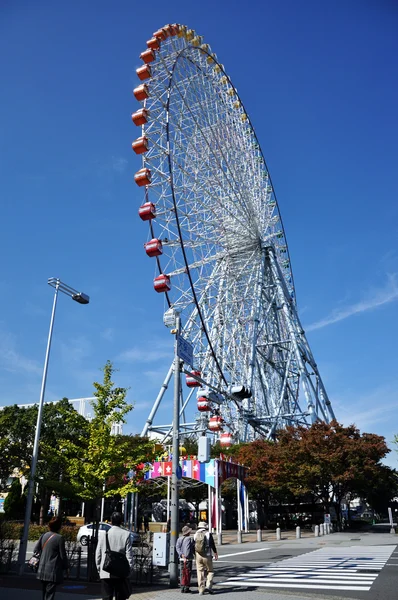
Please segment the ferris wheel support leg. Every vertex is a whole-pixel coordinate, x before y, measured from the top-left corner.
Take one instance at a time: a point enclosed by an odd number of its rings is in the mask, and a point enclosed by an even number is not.
[[[317,377],[318,383],[320,390],[320,395],[322,399],[325,412],[329,417],[328,422],[332,421],[336,419],[331,403],[325,388],[321,377],[316,363],[309,345],[307,340],[298,315],[296,315],[298,325],[302,334],[304,342],[306,352],[309,358],[310,363]]]
[[[172,364],[162,385],[159,393],[156,399],[152,409],[148,418],[141,433],[142,437],[146,436],[149,428],[151,426],[161,401],[167,388],[174,370],[174,364]]]
[[[188,404],[193,394],[194,390],[192,388],[182,406],[179,414],[180,418],[181,419]],[[171,426],[165,434],[161,443],[164,443],[169,437],[172,432],[173,427]],[[181,393],[181,398],[182,396],[182,391]]]
[[[282,277],[279,271],[278,265],[274,255],[274,250],[269,246],[267,255],[270,262],[271,269],[277,290],[278,301],[282,309],[287,327],[298,365],[299,365],[303,389],[306,399],[309,414],[312,423],[316,422],[317,416],[307,378],[306,370],[300,350],[297,341],[298,331],[295,324],[293,323],[291,303],[288,299],[288,293],[285,287],[282,283]]]
[[[255,367],[257,343],[258,333],[262,303],[262,298],[261,291],[263,287],[264,277],[266,265],[266,249],[264,246],[261,251],[261,267],[256,284],[256,302],[253,313],[253,321],[252,344],[250,354],[248,378],[247,384],[250,390],[253,388],[253,383]],[[243,441],[247,440],[248,428],[248,424],[246,420],[244,431]],[[245,408],[250,412],[252,405],[250,398],[247,398]],[[246,382],[242,382],[243,385]]]

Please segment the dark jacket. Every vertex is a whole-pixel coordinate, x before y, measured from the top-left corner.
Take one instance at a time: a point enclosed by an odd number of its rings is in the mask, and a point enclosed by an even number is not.
[[[65,540],[60,534],[49,531],[42,535],[34,547],[34,552],[41,552],[39,567],[37,573],[37,578],[43,581],[47,581],[59,583],[63,582],[63,572],[69,567],[65,546]]]

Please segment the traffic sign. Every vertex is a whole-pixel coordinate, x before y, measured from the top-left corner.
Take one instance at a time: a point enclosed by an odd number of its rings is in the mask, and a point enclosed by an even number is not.
[[[183,360],[187,365],[193,366],[193,346],[179,334],[177,337],[177,356]]]

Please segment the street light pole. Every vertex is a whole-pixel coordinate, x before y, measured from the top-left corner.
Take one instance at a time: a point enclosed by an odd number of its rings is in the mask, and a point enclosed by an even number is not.
[[[170,579],[170,587],[174,588],[178,587],[178,560],[176,550],[176,546],[179,530],[179,480],[177,471],[179,467],[179,440],[180,382],[180,359],[177,352],[178,337],[180,332],[180,316],[177,312],[175,316],[176,321],[175,327],[176,331],[175,346],[174,369],[174,396],[173,419],[172,469],[171,490],[171,512],[170,535],[170,565],[169,569]]]
[[[89,304],[89,297],[86,295],[77,291],[62,283],[59,279],[52,278],[47,281],[55,290],[49,330],[43,372],[37,419],[31,466],[29,475],[28,492],[25,513],[23,534],[20,542],[18,558],[18,569],[19,575],[23,574],[25,566],[28,537],[30,520],[33,502],[34,488],[34,482],[37,464],[43,408],[49,360],[52,338],[55,315],[59,290],[66,294],[79,303],[84,304]]]

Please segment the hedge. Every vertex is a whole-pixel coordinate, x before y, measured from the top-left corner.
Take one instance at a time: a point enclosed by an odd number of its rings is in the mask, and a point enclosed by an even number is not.
[[[19,540],[21,539],[23,532],[23,524],[19,522],[2,522],[2,536],[6,536],[8,539]],[[29,528],[28,541],[37,541],[43,533],[45,533],[49,530],[48,526],[33,525],[31,524]],[[65,537],[65,541],[72,542],[76,541],[77,528],[72,526],[63,526],[60,533]]]

